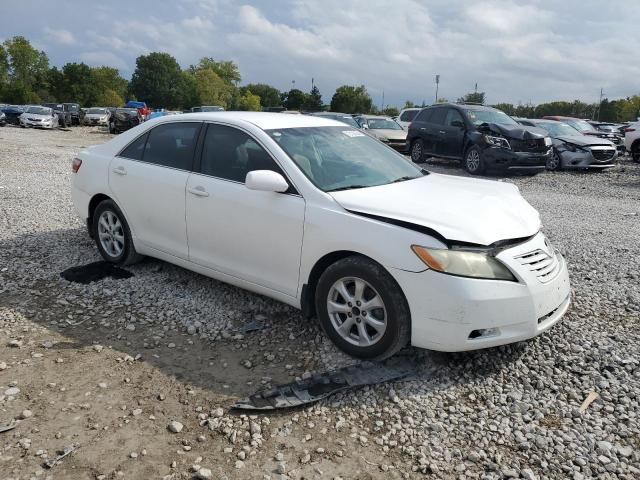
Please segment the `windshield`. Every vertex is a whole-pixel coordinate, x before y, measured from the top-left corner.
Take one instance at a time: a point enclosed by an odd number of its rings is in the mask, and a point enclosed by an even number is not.
[[[580,132],[594,132],[597,130],[587,122],[583,120],[575,119],[564,119],[563,121],[571,126]]]
[[[465,110],[465,113],[468,119],[476,126],[485,123],[493,123],[497,124],[518,126],[519,124],[514,120],[503,112],[498,110]]]
[[[555,137],[572,136],[580,136],[580,132],[573,128],[569,125],[565,123],[557,122],[546,122],[537,124],[535,125],[543,129],[548,132],[551,136]]]
[[[93,114],[102,115],[107,114],[107,109],[101,108],[90,108],[86,110],[87,115],[88,114]]]
[[[209,112],[224,111],[224,108],[223,108],[219,106],[202,106],[200,110],[199,111],[205,112]]]
[[[369,118],[365,119],[370,129],[383,129],[398,130],[402,130],[402,127],[394,121],[390,119],[382,118]]]
[[[41,115],[52,115],[52,111],[51,108],[46,107],[32,106],[26,110],[26,113]]]
[[[612,133],[617,132],[617,128],[613,125],[600,125],[596,128],[601,131],[608,132]]]
[[[271,130],[266,131],[281,147],[305,174],[317,187],[326,192],[354,188],[361,188],[388,184],[393,182],[408,180],[423,176],[428,173],[363,132],[346,127],[312,127]]]
[[[336,115],[332,116],[328,115],[319,115],[321,116],[335,120],[346,124],[352,127],[356,128],[360,128],[359,126],[352,116],[346,115]]]

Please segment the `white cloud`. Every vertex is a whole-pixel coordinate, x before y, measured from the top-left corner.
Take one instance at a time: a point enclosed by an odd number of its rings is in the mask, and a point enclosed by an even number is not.
[[[70,46],[76,44],[76,40],[74,36],[70,31],[62,29],[58,29],[46,28],[45,32],[48,38],[52,41],[58,44],[63,45]]]

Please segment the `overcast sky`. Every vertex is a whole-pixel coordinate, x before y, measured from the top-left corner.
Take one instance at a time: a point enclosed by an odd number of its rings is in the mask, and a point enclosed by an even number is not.
[[[480,0],[171,0],[119,0],[101,1],[79,0],[2,0],[0,10],[0,39],[24,34],[38,48],[46,51],[53,65],[82,61],[91,65],[116,66],[127,79],[134,70],[136,56],[153,51],[170,52],[184,68],[204,55],[238,62],[244,82],[266,82],[286,91],[293,84],[308,92],[313,77],[327,103],[338,85],[364,83],[378,106],[384,89],[386,105],[401,105],[408,99],[417,103],[434,101],[434,74],[441,74],[440,96],[453,100],[472,90],[477,81],[479,91],[485,91],[487,102],[535,103],[563,99],[597,102],[601,86],[610,99],[640,93],[640,0]]]

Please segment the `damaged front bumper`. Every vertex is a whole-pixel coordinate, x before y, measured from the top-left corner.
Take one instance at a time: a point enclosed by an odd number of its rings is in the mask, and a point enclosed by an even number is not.
[[[548,160],[552,157],[553,151],[551,147],[543,152],[518,152],[504,148],[491,146],[485,149],[482,157],[488,170],[509,171],[536,172],[545,170]]]
[[[557,151],[561,161],[561,167],[564,169],[604,169],[614,167],[618,155],[617,150],[609,147],[602,147],[594,146],[571,150],[566,148],[558,147]]]
[[[511,270],[518,281],[504,281],[468,278],[444,274],[430,270],[417,273],[393,269],[392,273],[404,292],[410,307],[412,320],[412,345],[433,350],[450,352],[481,349],[530,339],[549,329],[561,319],[570,306],[570,285],[567,267],[564,258],[549,247],[541,233],[530,240],[500,252],[496,257]]]

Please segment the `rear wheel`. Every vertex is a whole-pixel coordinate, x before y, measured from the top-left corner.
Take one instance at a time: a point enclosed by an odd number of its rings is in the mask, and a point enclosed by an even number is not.
[[[410,312],[407,302],[399,286],[387,271],[380,265],[366,258],[359,256],[353,256],[338,261],[329,267],[320,277],[316,291],[316,307],[321,325],[326,334],[341,350],[355,357],[380,360],[392,356],[409,342],[411,325]]]
[[[484,173],[485,167],[482,157],[480,149],[476,146],[471,146],[467,151],[465,155],[464,165],[467,172],[471,174],[476,175]]]
[[[132,264],[138,261],[142,258],[136,251],[133,243],[130,229],[121,211],[115,203],[110,200],[104,200],[97,206],[92,219],[92,229],[94,238],[99,251],[104,260],[111,263],[122,266]]]
[[[411,160],[415,163],[422,163],[425,161],[424,148],[424,143],[422,139],[417,139],[412,142],[410,152]]]
[[[632,144],[631,152],[631,156],[633,161],[636,162],[640,162],[640,142],[636,142],[633,146]]]
[[[547,161],[547,170],[554,171],[561,170],[562,166],[560,157],[556,149],[554,148],[552,157]]]

